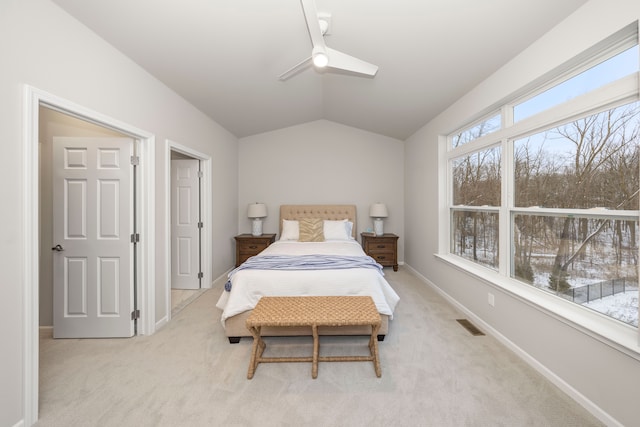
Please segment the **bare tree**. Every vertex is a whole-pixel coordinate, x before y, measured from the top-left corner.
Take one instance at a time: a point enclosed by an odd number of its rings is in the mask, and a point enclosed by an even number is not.
[[[559,207],[576,208],[590,208],[598,206],[617,209],[628,205],[637,193],[629,194],[631,189],[620,191],[613,194],[606,192],[607,186],[599,183],[608,181],[607,169],[612,170],[611,166],[628,164],[624,157],[631,151],[637,152],[638,124],[638,110],[636,106],[613,109],[578,120],[556,129],[557,135],[574,146],[572,164],[566,168],[565,176],[568,186],[563,199],[558,201]],[[561,292],[567,290],[570,286],[567,281],[567,269],[585,249],[590,241],[596,237],[608,224],[609,220],[597,221],[594,229],[587,232],[585,222],[581,240],[574,247],[569,246],[571,226],[575,219],[569,216],[562,221],[558,248],[549,279],[549,285],[552,290]],[[625,168],[618,171],[624,177],[638,176],[638,171]]]
[[[621,209],[634,210],[638,208],[638,154],[640,114],[637,103],[590,116],[526,139],[515,141],[515,184],[516,206],[525,207],[534,206],[569,209],[602,207],[609,209]],[[568,289],[568,269],[578,260],[584,261],[587,248],[596,247],[599,235],[605,230],[612,230],[607,235],[615,236],[619,253],[623,250],[623,240],[635,246],[636,222],[632,221],[628,227],[623,227],[620,221],[596,220],[585,218],[521,215],[517,215],[514,220],[514,267],[516,276],[532,283],[534,279],[532,264],[532,252],[540,248],[557,247],[547,285],[553,290],[562,291]],[[565,147],[564,152],[558,147]]]

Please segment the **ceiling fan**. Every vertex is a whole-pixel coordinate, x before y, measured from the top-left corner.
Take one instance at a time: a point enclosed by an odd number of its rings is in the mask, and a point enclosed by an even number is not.
[[[334,69],[367,76],[375,76],[378,70],[377,66],[330,48],[326,46],[324,36],[329,26],[329,23],[326,17],[319,16],[313,0],[300,0],[311,40],[312,46],[311,56],[283,73],[279,77],[280,81],[284,81],[298,73],[311,64],[319,70],[326,69]]]

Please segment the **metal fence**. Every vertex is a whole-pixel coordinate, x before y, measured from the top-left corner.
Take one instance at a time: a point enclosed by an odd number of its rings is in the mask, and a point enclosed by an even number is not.
[[[628,290],[638,290],[638,284],[636,279],[624,278],[618,278],[620,279],[615,279],[573,288],[559,294],[562,297],[578,304],[582,304],[620,293],[624,293]]]

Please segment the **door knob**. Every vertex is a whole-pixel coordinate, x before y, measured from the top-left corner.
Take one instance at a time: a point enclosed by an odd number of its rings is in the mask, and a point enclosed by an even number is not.
[[[55,245],[57,246],[50,248],[54,251],[60,252],[65,250],[64,249],[60,244],[59,244]]]

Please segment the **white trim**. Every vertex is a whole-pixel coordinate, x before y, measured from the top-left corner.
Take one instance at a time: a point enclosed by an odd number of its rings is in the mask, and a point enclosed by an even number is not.
[[[542,375],[552,383],[582,406],[590,413],[597,418],[607,426],[618,426],[622,427],[623,425],[597,405],[533,357],[483,320],[432,282],[410,266],[405,263],[405,268],[409,269],[412,273],[457,309],[461,311],[475,323],[480,326],[481,329],[495,338],[518,356],[526,363]]]
[[[201,253],[203,278],[201,283],[203,288],[210,288],[212,283],[211,277],[212,267],[212,244],[211,231],[212,223],[211,190],[212,186],[211,179],[211,157],[188,147],[167,139],[165,143],[165,187],[166,194],[165,201],[165,266],[164,270],[165,282],[165,316],[156,323],[156,328],[164,326],[171,318],[171,234],[171,150],[192,157],[201,161],[201,169],[203,173],[201,193],[201,213],[203,220],[202,236],[203,236]]]
[[[438,222],[445,225],[438,228],[438,249],[440,253],[445,253],[449,252],[451,231],[450,228],[450,210],[449,208],[452,204],[452,193],[451,189],[452,165],[448,158],[447,145],[449,141],[448,137],[440,135],[438,138],[438,166],[437,170],[438,176],[437,182],[438,188]]]
[[[41,105],[123,133],[140,141],[139,147],[140,169],[138,188],[138,206],[141,241],[138,262],[138,299],[141,316],[138,326],[138,334],[149,335],[155,331],[155,159],[154,147],[155,137],[149,133],[69,101],[28,85],[24,85],[23,134],[23,211],[24,221],[22,231],[24,246],[22,273],[23,302],[24,306],[23,382],[24,386],[23,403],[24,425],[31,426],[38,420],[39,330],[39,211],[39,170],[38,165],[39,109]]]
[[[23,292],[24,316],[23,321],[24,329],[23,352],[23,418],[24,424],[30,426],[36,422],[38,418],[39,349],[39,237],[38,162],[38,144],[39,98],[33,94],[30,87],[25,86],[24,96],[23,129],[23,213],[24,220],[22,233],[24,243],[22,285]]]

